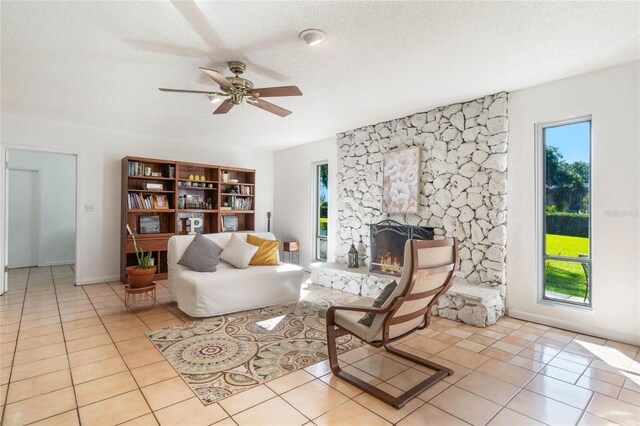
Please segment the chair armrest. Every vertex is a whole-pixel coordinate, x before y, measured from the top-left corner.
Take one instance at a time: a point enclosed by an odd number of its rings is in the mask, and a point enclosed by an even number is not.
[[[327,325],[335,325],[335,314],[336,310],[342,310],[358,312],[377,314],[381,314],[389,312],[398,303],[398,299],[385,308],[377,308],[369,306],[345,305],[334,305],[329,307],[326,312],[326,321]]]

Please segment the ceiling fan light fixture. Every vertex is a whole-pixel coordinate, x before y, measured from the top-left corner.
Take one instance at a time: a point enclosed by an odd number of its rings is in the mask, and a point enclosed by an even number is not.
[[[319,44],[326,40],[326,34],[322,31],[318,29],[306,29],[299,34],[299,38],[311,47]]]
[[[207,96],[211,103],[213,104],[217,104],[223,101],[223,96],[219,94],[210,94]]]

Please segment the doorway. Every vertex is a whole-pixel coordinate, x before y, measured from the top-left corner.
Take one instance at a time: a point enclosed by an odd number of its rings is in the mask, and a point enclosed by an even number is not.
[[[6,164],[4,176],[5,180],[4,212],[4,250],[3,263],[6,267],[4,272],[0,293],[11,289],[10,275],[19,276],[22,270],[32,274],[36,272],[48,275],[60,268],[74,271],[76,262],[77,160],[76,155],[23,149],[6,149],[4,152]]]
[[[38,171],[31,170],[9,169],[8,212],[8,265],[9,269],[37,266],[38,262],[38,244],[40,207],[39,203],[40,195],[40,177]]]

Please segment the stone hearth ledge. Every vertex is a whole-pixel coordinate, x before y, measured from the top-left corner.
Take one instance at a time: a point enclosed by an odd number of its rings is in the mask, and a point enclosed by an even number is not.
[[[488,288],[467,284],[464,279],[456,277],[448,292],[440,297],[432,309],[432,314],[479,327],[484,327],[494,324],[505,312],[503,299],[498,288]],[[350,293],[373,298],[377,297],[385,286],[394,280],[393,276],[368,272],[367,266],[351,270],[342,264],[330,262],[311,266],[311,281],[315,284]]]

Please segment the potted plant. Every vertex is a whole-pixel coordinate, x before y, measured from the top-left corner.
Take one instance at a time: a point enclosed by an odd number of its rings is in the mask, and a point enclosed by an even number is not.
[[[135,236],[132,231],[129,225],[127,225],[127,231],[132,237],[137,260],[137,266],[130,266],[126,268],[126,271],[129,283],[132,288],[138,288],[150,286],[153,282],[156,271],[156,265],[150,265],[150,261],[152,252],[144,253],[143,249],[138,248]]]

